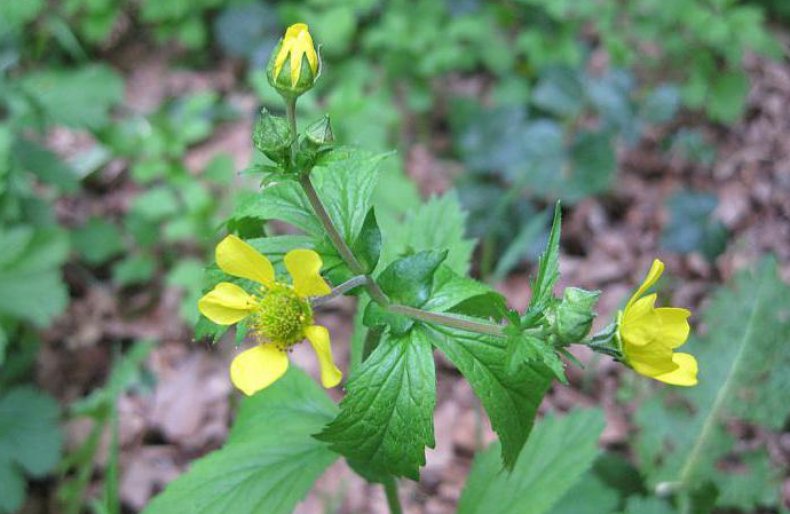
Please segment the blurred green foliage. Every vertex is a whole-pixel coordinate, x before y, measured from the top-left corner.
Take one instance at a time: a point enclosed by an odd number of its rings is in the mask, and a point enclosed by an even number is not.
[[[60,454],[59,410],[51,397],[29,385],[40,341],[37,334],[67,309],[70,297],[61,269],[70,262],[118,291],[166,284],[182,290],[181,318],[197,321],[196,301],[204,284],[202,264],[226,213],[235,208],[234,225],[263,236],[265,220],[244,216],[245,198],[230,206],[235,168],[232,156],[220,154],[195,171],[183,162],[188,149],[208,140],[219,124],[240,116],[218,92],[208,91],[168,99],[151,112],[137,113],[123,106],[124,78],[110,63],[113,50],[135,41],[149,49],[182,48],[185,62],[206,64],[221,53],[248,63],[248,84],[267,106],[280,105],[266,84],[262,66],[287,23],[308,21],[330,71],[299,106],[305,116],[331,115],[337,139],[379,154],[417,142],[432,146],[434,133],[446,134],[448,142],[436,152],[463,165],[456,192],[422,202],[397,153],[385,160],[376,193],[375,223],[390,242],[377,264],[381,270],[405,252],[447,246],[446,268],[463,273],[470,267],[475,236],[482,239],[480,269],[485,278],[502,279],[526,257],[534,260],[549,234],[550,212],[545,207],[561,197],[568,206],[592,195],[606,195],[616,180],[616,148],[637,143],[646,128],[672,123],[681,108],[697,110],[715,122],[730,123],[742,114],[749,85],[742,63],[746,51],[775,56],[779,48],[765,25],[764,6],[772,16],[790,17],[785,0],[651,0],[583,2],[568,0],[349,0],[265,1],[243,0],[24,0],[0,4],[0,456],[0,510],[15,511],[24,501],[25,477],[39,478],[54,470]],[[596,512],[672,513],[670,503],[650,497],[647,488],[671,474],[677,454],[665,462],[658,458],[662,438],[677,446],[688,443],[675,437],[678,426],[696,428],[702,411],[682,416],[672,405],[673,397],[660,395],[641,408],[638,417],[644,428],[637,441],[646,484],[635,469],[606,455],[573,471],[581,476],[562,499],[557,487],[552,514],[584,512],[578,497],[598,498]],[[106,386],[69,408],[69,416],[89,416],[96,427],[82,448],[67,457],[62,467],[72,473],[60,494],[71,513],[81,508],[101,430],[112,425],[117,394],[143,381],[139,370],[147,345],[119,360]],[[698,443],[711,448],[694,483],[705,494],[710,481],[724,506],[775,505],[774,471],[763,452],[740,456],[753,475],[735,477],[712,466],[731,445],[730,435],[717,423],[712,439]],[[700,252],[711,260],[724,251],[727,233],[711,214],[718,203],[713,195],[681,191],[668,199],[662,246],[677,253]],[[709,313],[711,327],[761,315],[761,334],[782,329],[765,307],[787,292],[769,284],[750,297],[742,277],[731,291],[721,292]],[[666,138],[667,150],[701,166],[711,166],[716,152],[694,128],[683,127]],[[115,193],[118,186],[129,200],[118,212],[90,212],[73,219],[57,215],[57,203],[80,197]],[[738,359],[722,350],[727,339],[719,328],[706,338],[716,373]],[[63,128],[92,142],[65,157],[52,144],[52,133]],[[217,458],[270,459],[266,445],[247,455],[246,435]],[[763,411],[742,412],[728,404],[725,414],[774,428],[779,425]],[[717,374],[709,385],[681,398],[702,406],[722,382]],[[774,383],[742,392],[752,399],[784,386]],[[102,177],[110,163],[122,163],[122,180]],[[114,512],[111,478],[101,507]],[[286,505],[301,494],[299,480],[283,496]],[[491,475],[485,464],[495,452],[486,452],[475,474]],[[36,442],[28,454],[16,448],[20,438]],[[310,415],[297,430],[319,430]],[[289,386],[313,394],[297,375]],[[743,346],[769,343],[744,334]],[[329,459],[321,445],[307,449]],[[366,210],[351,231],[362,230]],[[199,475],[210,481],[211,469],[203,467]],[[187,482],[183,495],[202,485]],[[336,262],[335,278],[348,273]],[[741,312],[751,302],[762,310]],[[313,416],[326,420],[326,408]]]

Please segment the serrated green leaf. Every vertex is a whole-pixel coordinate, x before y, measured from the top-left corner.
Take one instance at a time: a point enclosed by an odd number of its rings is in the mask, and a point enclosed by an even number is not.
[[[434,448],[433,411],[436,401],[433,352],[428,337],[421,331],[413,330],[405,336],[397,337],[385,334],[378,346],[351,377],[347,384],[347,394],[342,401],[340,415],[315,437],[329,443],[331,449],[363,464],[366,469],[398,476],[405,476],[415,480],[419,480],[419,468],[425,464],[425,447]]]
[[[560,201],[555,204],[554,216],[550,233],[546,248],[544,252],[539,259],[537,275],[532,285],[532,295],[530,302],[529,309],[540,309],[545,308],[553,297],[553,289],[555,284],[559,277],[559,247],[561,228],[561,216]]]
[[[462,210],[456,191],[451,191],[440,197],[434,197],[412,212],[408,212],[403,220],[382,227],[384,244],[381,260],[383,264],[388,264],[404,253],[438,249],[447,249],[448,255],[445,264],[457,273],[463,275],[468,272],[472,254],[476,241],[465,238],[467,213]]]
[[[477,456],[459,502],[458,514],[509,514],[525,512],[532,514],[546,513],[573,487],[592,464],[598,452],[597,441],[604,427],[603,413],[598,410],[577,410],[563,417],[549,416],[539,423],[510,473],[502,472],[497,454],[498,444],[494,444],[487,450]]]
[[[699,384],[692,388],[672,391],[641,406],[636,417],[640,430],[637,446],[642,468],[653,486],[661,482],[679,482],[693,490],[711,481],[720,491],[719,505],[736,506],[747,510],[760,503],[779,500],[777,471],[770,468],[765,448],[738,451],[734,439],[727,430],[727,423],[734,418],[778,430],[786,421],[786,391],[790,390],[790,376],[785,371],[790,365],[790,348],[786,343],[790,328],[790,288],[778,279],[775,262],[766,258],[753,273],[745,272],[737,275],[733,283],[717,292],[703,317],[708,331],[703,337],[692,338],[685,346],[699,361]],[[740,466],[724,468],[717,465],[723,458],[740,460]],[[687,409],[672,403],[672,397],[682,399]]]
[[[551,370],[555,377],[563,383],[567,384],[567,378],[564,372],[564,364],[554,347],[548,340],[522,333],[518,333],[514,330],[514,334],[507,338],[506,355],[506,363],[508,372],[517,374],[517,370],[526,365],[542,365]]]
[[[393,262],[378,276],[377,281],[383,290],[393,302],[399,303],[414,307],[422,307],[430,297],[434,286],[434,275],[441,264],[446,258],[447,251],[434,251],[424,251],[401,258]]]
[[[292,367],[285,376],[265,390],[244,400],[228,441],[223,448],[193,463],[189,471],[170,484],[143,512],[147,514],[171,514],[177,512],[188,512],[196,514],[260,514],[288,514],[310,489],[315,481],[338,456],[327,449],[327,445],[309,437],[332,418],[337,409],[310,377]]]
[[[505,298],[500,294],[487,285],[467,277],[460,276],[447,266],[441,265],[435,274],[433,287],[430,297],[422,307],[423,309],[438,312],[450,311],[469,316],[484,318],[502,319],[507,309]]]
[[[482,403],[501,442],[502,459],[506,468],[512,469],[532,429],[537,409],[551,383],[552,373],[545,366],[534,364],[523,366],[511,374],[507,368],[506,340],[462,331],[443,326],[421,326],[416,330],[425,331],[435,346],[440,349],[465,377]]]
[[[25,496],[25,485],[23,473],[35,477],[41,477],[53,470],[59,459],[62,439],[58,425],[59,409],[54,399],[48,395],[30,387],[19,387],[9,391],[0,398],[0,485],[0,512],[14,512],[20,508]]]

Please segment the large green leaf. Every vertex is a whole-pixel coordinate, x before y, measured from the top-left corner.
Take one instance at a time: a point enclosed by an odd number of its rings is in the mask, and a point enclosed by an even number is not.
[[[0,512],[14,512],[21,507],[25,497],[25,485],[24,474],[40,477],[53,470],[60,457],[61,435],[58,426],[58,407],[54,399],[43,393],[28,387],[20,387],[12,390],[0,398]]]
[[[445,264],[458,274],[466,274],[469,268],[472,253],[476,242],[465,238],[467,214],[462,210],[456,193],[452,191],[441,197],[433,197],[414,211],[407,213],[402,222],[396,224],[382,225],[384,245],[381,258],[382,263],[388,264],[404,253],[438,249],[449,251]]]
[[[370,471],[419,479],[419,468],[425,464],[424,447],[434,447],[433,412],[435,405],[435,370],[432,349],[429,340],[422,331],[413,330],[404,336],[397,337],[385,335],[374,352],[363,362],[347,384],[347,394],[340,404],[341,411],[337,418],[316,437],[331,444],[331,449],[361,464]]]
[[[458,514],[540,514],[548,512],[557,501],[561,499],[590,467],[598,453],[597,441],[604,427],[603,413],[597,410],[579,410],[562,417],[550,416],[539,423],[510,473],[502,471],[498,455],[499,451],[497,442],[476,457],[465,488],[459,502]]]
[[[754,505],[775,503],[778,499],[779,470],[772,470],[765,449],[739,449],[733,436],[727,430],[728,423],[736,419],[774,430],[780,429],[787,420],[787,392],[790,388],[790,349],[787,338],[790,333],[790,288],[778,278],[775,262],[767,258],[753,273],[740,273],[731,285],[718,291],[703,317],[707,332],[704,336],[692,338],[683,349],[695,354],[700,365],[699,384],[693,388],[671,391],[642,405],[636,416],[640,429],[637,447],[642,466],[651,484],[678,483],[692,490],[699,489],[709,480],[719,489],[719,504],[751,509]],[[725,457],[728,461],[739,460],[739,466],[718,466]]]
[[[338,456],[329,450],[325,444],[310,437],[335,415],[336,407],[314,381],[299,370],[291,368],[285,376],[269,388],[244,400],[228,442],[223,448],[195,462],[188,472],[172,483],[144,510],[144,514],[172,514],[178,512],[188,512],[192,514],[260,514],[286,514],[291,512],[296,504],[311,488],[314,482]]]
[[[538,408],[551,383],[552,372],[539,363],[529,363],[512,372],[508,370],[506,343],[504,339],[470,333],[443,326],[423,326],[415,330],[424,331],[432,341],[464,375],[481,401],[501,442],[502,459],[506,468],[512,469],[531,431]]]

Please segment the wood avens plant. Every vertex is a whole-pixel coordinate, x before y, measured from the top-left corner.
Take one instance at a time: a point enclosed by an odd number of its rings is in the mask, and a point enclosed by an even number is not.
[[[687,310],[654,307],[655,295],[644,296],[664,267],[658,263],[615,322],[594,337],[589,334],[599,293],[568,287],[559,298],[553,294],[558,272],[560,209],[557,205],[548,243],[532,286],[532,298],[525,312],[508,309],[505,298],[490,287],[467,276],[469,253],[464,242],[430,236],[443,228],[412,220],[411,231],[420,235],[407,241],[379,226],[372,197],[382,156],[335,144],[329,119],[324,116],[300,132],[295,108],[299,96],[310,89],[323,69],[306,24],[292,25],[274,51],[267,69],[269,81],[285,100],[285,119],[264,110],[254,130],[253,143],[272,162],[255,168],[263,174],[263,188],[241,202],[227,225],[230,232],[216,247],[216,267],[208,271],[209,284],[198,306],[203,316],[196,334],[217,339],[229,325],[236,325],[237,343],[251,345],[233,358],[230,379],[246,395],[225,448],[202,459],[152,503],[147,512],[184,512],[289,513],[331,463],[342,457],[364,479],[383,484],[391,512],[401,512],[396,485],[399,477],[418,480],[426,449],[435,447],[433,416],[436,399],[435,349],[443,353],[468,381],[483,406],[498,437],[504,470],[512,470],[533,426],[539,404],[554,380],[565,381],[563,357],[575,361],[567,349],[572,344],[586,345],[633,367],[639,373],[670,383],[689,386],[696,382],[696,363],[691,355],[672,353],[688,336]],[[320,310],[341,295],[356,295],[359,309],[345,378],[332,357],[329,331],[319,324]],[[288,353],[305,339],[315,349],[324,388],[342,387],[346,394],[337,406],[314,382],[296,369],[288,370]],[[266,235],[262,228],[271,219],[290,224],[302,233],[295,235]]]

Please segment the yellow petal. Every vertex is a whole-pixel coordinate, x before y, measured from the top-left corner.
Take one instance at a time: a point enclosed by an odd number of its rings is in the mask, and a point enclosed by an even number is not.
[[[687,321],[691,314],[690,310],[679,308],[670,308],[659,308],[654,311],[659,324],[655,334],[656,339],[673,349],[683,345],[686,341],[690,331],[690,327]]]
[[[216,261],[218,266],[229,275],[249,279],[269,287],[273,286],[275,275],[274,269],[270,261],[247,243],[234,235],[229,235],[216,246]]]
[[[658,281],[664,270],[664,266],[663,262],[655,258],[647,275],[637,291],[632,295],[627,304],[625,310],[627,311],[631,305],[635,302],[649,289]]]
[[[342,373],[334,363],[331,351],[330,338],[328,330],[322,326],[314,325],[305,328],[305,334],[315,351],[318,358],[321,370],[321,379],[322,385],[326,388],[330,388],[339,384],[342,378]]]
[[[242,288],[234,284],[226,282],[219,283],[208,293],[201,298],[198,303],[199,311],[206,317],[215,323],[222,325],[229,325],[237,322],[246,317],[255,308],[255,301],[253,297],[245,292]]]
[[[672,361],[673,354],[672,350],[667,346],[659,344],[650,344],[643,346],[633,346],[624,341],[624,345],[623,350],[628,364],[636,371],[640,374],[653,378],[659,375],[668,373],[677,369],[678,365]]]
[[[687,319],[691,313],[687,309],[673,308],[660,308],[656,309],[653,307],[656,297],[655,293],[639,299],[623,314],[620,330],[621,337],[631,345],[642,346],[650,344],[660,344],[674,349],[685,343],[689,333],[689,325]]]
[[[284,258],[284,263],[293,280],[293,287],[297,294],[303,297],[312,296],[324,296],[331,293],[331,289],[321,276],[319,272],[323,264],[320,256],[312,250],[304,249],[296,249],[288,252]]]
[[[677,369],[671,372],[659,375],[654,377],[655,379],[671,385],[684,386],[695,386],[698,382],[697,378],[698,366],[696,359],[692,355],[684,353],[675,353],[673,356],[673,362],[678,365]]]
[[[235,357],[230,366],[230,373],[233,384],[245,394],[249,396],[269,386],[281,377],[286,371],[288,367],[288,359],[286,353],[271,344],[261,344],[245,351]]]

